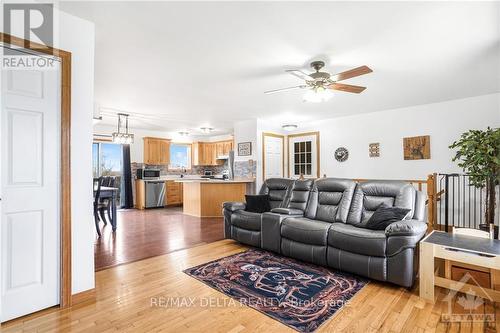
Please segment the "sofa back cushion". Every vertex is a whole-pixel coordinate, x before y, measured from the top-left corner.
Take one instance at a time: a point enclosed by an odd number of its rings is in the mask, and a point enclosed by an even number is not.
[[[313,180],[307,179],[309,180],[295,180],[292,186],[287,204],[287,208],[296,209],[300,210],[305,211],[307,206],[308,200],[314,184]]]
[[[331,223],[336,222],[341,222],[345,223],[347,220],[348,214],[356,184],[353,180],[336,178],[322,178],[315,181],[313,189],[310,195],[306,213],[306,217]]]
[[[259,194],[265,194],[269,195],[269,201],[271,209],[276,208],[285,207],[288,201],[288,195],[291,187],[293,183],[293,180],[284,178],[270,178],[265,180],[260,190]]]
[[[411,185],[401,181],[389,181],[381,180],[379,181],[370,181],[358,183],[355,190],[353,199],[349,213],[347,223],[354,225],[367,222],[380,205],[384,204],[390,207],[396,207],[410,209],[410,212],[405,219],[410,219],[413,217],[416,197],[416,189]]]

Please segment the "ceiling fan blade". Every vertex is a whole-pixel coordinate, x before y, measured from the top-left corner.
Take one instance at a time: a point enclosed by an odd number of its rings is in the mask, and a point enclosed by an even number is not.
[[[333,90],[337,90],[346,92],[355,93],[360,93],[366,89],[366,87],[351,85],[339,83],[333,83],[326,87]]]
[[[361,66],[347,71],[332,75],[329,80],[336,81],[334,82],[348,79],[354,77],[366,74],[373,72],[369,67],[365,66]]]
[[[273,90],[263,92],[266,94],[271,94],[281,92],[297,89],[303,89],[309,87],[306,85],[301,85],[299,86],[290,87]]]
[[[308,81],[314,80],[311,76],[299,70],[286,70],[284,71],[299,78],[303,80]]]

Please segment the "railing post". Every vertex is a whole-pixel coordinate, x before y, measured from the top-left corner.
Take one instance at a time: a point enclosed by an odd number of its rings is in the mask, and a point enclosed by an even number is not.
[[[444,211],[445,227],[445,231],[448,232],[449,218],[449,176],[448,174],[444,174],[445,178],[444,201]]]
[[[438,174],[434,173],[429,175],[428,176],[426,186],[427,193],[428,199],[428,223],[429,227],[433,229],[437,229],[437,224],[436,226],[437,220],[437,184],[436,180]]]

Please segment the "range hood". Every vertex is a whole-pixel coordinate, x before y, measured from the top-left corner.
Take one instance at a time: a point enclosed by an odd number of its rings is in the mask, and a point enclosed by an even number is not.
[[[216,157],[216,159],[221,160],[228,160],[229,158],[229,156],[227,155],[220,155]]]

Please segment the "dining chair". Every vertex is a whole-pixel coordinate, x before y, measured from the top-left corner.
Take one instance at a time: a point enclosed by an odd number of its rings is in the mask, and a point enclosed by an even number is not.
[[[99,227],[99,210],[102,204],[100,198],[101,189],[103,177],[99,177],[96,182],[95,180],[94,183],[94,188],[96,188],[94,196],[93,212],[95,225],[98,236],[101,237],[101,233]]]
[[[109,221],[112,221],[111,214],[112,203],[112,199],[107,199],[105,205],[106,203],[106,208],[105,208]],[[108,187],[116,188],[116,176],[110,176],[108,182]]]
[[[107,223],[105,215],[105,211],[108,211],[108,217],[111,222],[111,218],[109,212],[109,205],[110,207],[109,200],[106,198],[100,198],[101,207],[98,209],[98,213],[100,217],[100,218],[104,223],[104,225],[107,225]],[[104,187],[113,187],[111,186],[110,185],[112,176],[102,176],[101,186]]]
[[[109,186],[111,178],[110,176],[103,176],[102,186],[106,187],[110,187],[110,184]]]

